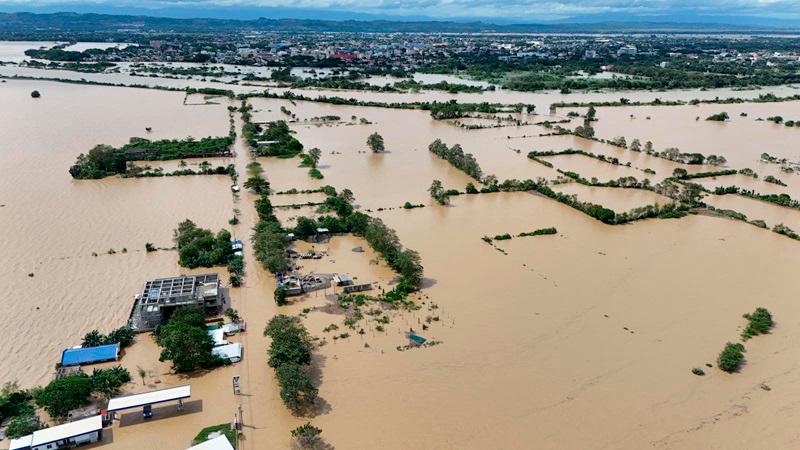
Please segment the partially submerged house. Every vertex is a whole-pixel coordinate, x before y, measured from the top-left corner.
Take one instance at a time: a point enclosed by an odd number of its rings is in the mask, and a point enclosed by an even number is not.
[[[224,304],[224,298],[221,288],[219,275],[215,273],[195,275],[183,275],[176,277],[155,279],[146,282],[141,292],[136,295],[134,306],[131,313],[131,326],[136,331],[148,331],[167,321],[178,307],[195,306],[203,308],[207,315],[215,315],[220,313]]]
[[[36,431],[29,435],[16,439],[11,440],[9,450],[54,450],[74,447],[78,445],[87,444],[97,442],[102,439],[102,415],[97,415],[92,417],[51,427]]]

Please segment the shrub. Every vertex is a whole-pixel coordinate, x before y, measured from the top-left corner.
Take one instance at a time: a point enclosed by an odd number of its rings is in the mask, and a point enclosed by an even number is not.
[[[31,434],[32,433],[44,427],[37,415],[31,411],[30,413],[14,417],[9,421],[5,431],[5,435],[7,438],[14,439]]]
[[[693,368],[692,371],[693,374],[699,376],[704,376],[705,374],[705,373],[702,369],[698,368]]]
[[[92,387],[93,391],[101,393],[104,397],[109,398],[119,393],[122,386],[131,381],[131,376],[128,370],[120,366],[107,369],[94,369],[91,379]]]
[[[742,338],[746,340],[754,336],[767,333],[773,326],[773,320],[770,312],[765,308],[759,306],[753,313],[743,315],[748,320],[748,324],[742,334]]]
[[[34,98],[40,98],[41,96],[40,92],[37,90],[33,90],[31,93],[31,97]]]
[[[706,118],[707,121],[725,121],[729,119],[729,116],[727,112],[723,112],[711,115]]]
[[[719,355],[718,360],[718,364],[719,368],[726,372],[731,373],[738,370],[744,358],[743,352],[745,347],[740,343],[732,343],[728,342],[723,350]]]

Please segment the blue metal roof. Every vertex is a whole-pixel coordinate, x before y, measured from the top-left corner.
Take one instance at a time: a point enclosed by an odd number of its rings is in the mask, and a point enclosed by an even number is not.
[[[119,344],[110,344],[94,347],[71,349],[67,349],[62,352],[61,365],[66,366],[93,363],[112,360],[116,360],[119,353]]]

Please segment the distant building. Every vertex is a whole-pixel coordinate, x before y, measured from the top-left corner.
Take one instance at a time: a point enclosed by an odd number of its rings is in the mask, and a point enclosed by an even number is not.
[[[595,59],[598,57],[597,52],[596,50],[591,49],[585,51],[584,56],[585,59]]]
[[[625,45],[617,50],[617,56],[636,56],[637,52],[637,47],[632,45]]]
[[[131,326],[137,331],[143,331],[152,330],[158,325],[167,321],[177,307],[194,306],[202,307],[207,315],[219,314],[225,301],[221,291],[219,276],[216,272],[197,275],[182,275],[177,277],[156,279],[146,282],[142,290],[135,298],[135,303],[131,315]]]

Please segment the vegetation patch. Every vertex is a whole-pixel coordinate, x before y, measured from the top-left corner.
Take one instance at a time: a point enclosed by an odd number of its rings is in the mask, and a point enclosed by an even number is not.
[[[200,369],[209,369],[225,364],[225,360],[213,354],[212,350],[214,345],[213,339],[207,332],[204,313],[201,307],[183,307],[177,309],[167,323],[155,329],[154,334],[157,342],[162,348],[159,361],[171,361],[173,369],[179,373],[188,373]]]
[[[771,313],[765,308],[759,307],[752,313],[743,315],[748,320],[748,324],[742,334],[742,339],[747,340],[758,335],[768,333],[774,325]]]
[[[219,156],[230,156],[230,147],[233,143],[234,138],[230,135],[225,137],[208,137],[197,141],[191,138],[180,140],[168,140],[152,141],[142,138],[131,138],[129,143],[119,148],[106,145],[98,145],[85,154],[80,154],[75,163],[70,167],[69,172],[74,179],[97,179],[118,174],[126,174],[129,169],[128,162],[139,160],[174,160],[190,158],[201,158]]]
[[[174,239],[179,252],[179,264],[183,267],[192,268],[201,267],[210,267],[229,264],[233,254],[230,231],[222,229],[214,236],[210,230],[199,228],[191,220],[187,219],[179,224],[174,233]]]
[[[280,389],[280,396],[286,406],[295,414],[300,415],[310,412],[316,401],[318,390],[313,384],[309,369],[311,361],[311,340],[309,334],[298,318],[284,315],[276,315],[268,323],[264,331],[264,335],[270,337],[272,341],[268,350],[268,365],[276,370],[276,375]]]
[[[231,423],[225,423],[216,425],[203,428],[195,437],[193,440],[193,445],[199,444],[208,440],[210,435],[214,433],[219,433],[223,434],[234,448],[238,448],[238,434],[236,430],[231,427]]]
[[[531,232],[523,232],[517,235],[519,237],[526,237],[544,235],[552,235],[557,234],[557,229],[554,227],[549,227],[547,228],[543,228],[535,230]]]
[[[719,355],[717,362],[720,369],[729,373],[737,371],[741,365],[744,358],[744,346],[740,343],[732,343],[728,342],[725,346],[723,350]]]

